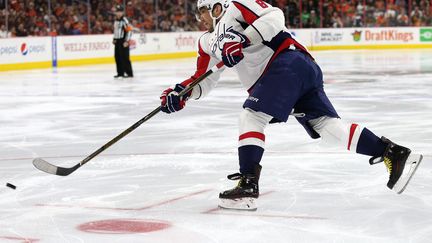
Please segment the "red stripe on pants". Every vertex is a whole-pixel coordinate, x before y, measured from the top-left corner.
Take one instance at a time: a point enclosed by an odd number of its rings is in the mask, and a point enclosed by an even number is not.
[[[350,150],[351,145],[353,136],[355,131],[358,126],[358,124],[351,124],[350,132],[349,137],[348,146],[348,150]]]

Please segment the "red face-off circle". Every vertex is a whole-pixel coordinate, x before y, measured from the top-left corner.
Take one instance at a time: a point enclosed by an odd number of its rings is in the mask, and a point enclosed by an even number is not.
[[[162,230],[170,227],[172,225],[168,222],[153,220],[125,219],[112,219],[110,220],[103,220],[90,222],[79,225],[77,228],[82,231],[90,233],[107,234],[123,234],[140,233],[144,233]]]

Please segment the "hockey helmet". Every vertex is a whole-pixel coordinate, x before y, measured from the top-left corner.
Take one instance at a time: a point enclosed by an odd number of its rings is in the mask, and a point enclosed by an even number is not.
[[[223,16],[231,1],[232,0],[197,0],[197,11],[199,12],[200,9],[205,8],[209,11],[209,13],[213,20],[213,27],[215,27],[217,20]],[[213,10],[216,5],[220,5],[222,8],[222,13],[221,15],[217,17],[213,16]],[[199,22],[200,20],[199,15],[198,13],[196,17]]]
[[[198,0],[197,3],[197,8],[198,10],[206,6],[207,10],[213,10],[214,6],[218,4],[220,4],[222,8],[222,12],[224,13],[228,7],[230,2],[230,0]]]

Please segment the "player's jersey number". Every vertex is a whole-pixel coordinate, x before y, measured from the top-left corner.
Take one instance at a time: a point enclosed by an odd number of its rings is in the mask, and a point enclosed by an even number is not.
[[[267,8],[268,6],[265,1],[261,0],[256,0],[255,2],[263,8]]]

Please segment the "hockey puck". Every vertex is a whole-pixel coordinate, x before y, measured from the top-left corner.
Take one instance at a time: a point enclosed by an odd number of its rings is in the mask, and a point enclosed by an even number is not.
[[[16,188],[16,186],[12,184],[8,183],[6,183],[6,186],[10,188],[15,190]]]

